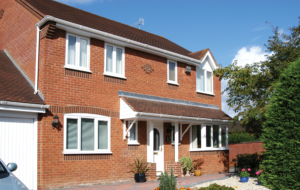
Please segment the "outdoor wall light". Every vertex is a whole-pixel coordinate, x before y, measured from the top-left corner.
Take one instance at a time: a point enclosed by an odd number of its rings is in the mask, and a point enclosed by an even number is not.
[[[55,129],[59,121],[59,117],[56,115],[58,114],[56,114],[53,119],[52,125],[54,130],[54,127]]]
[[[171,133],[171,132],[173,128],[172,124],[170,124],[170,125],[167,129],[167,133]]]

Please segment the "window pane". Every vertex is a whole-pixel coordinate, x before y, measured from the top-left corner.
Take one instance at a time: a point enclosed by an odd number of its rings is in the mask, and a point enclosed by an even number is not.
[[[80,67],[87,67],[87,44],[89,42],[85,39],[80,39],[80,64],[79,62]]]
[[[194,149],[201,148],[201,125],[196,125],[198,126],[192,126],[192,148]]]
[[[130,130],[130,140],[132,141],[136,141],[137,140],[136,137],[136,124],[134,124]]]
[[[175,63],[171,62],[169,62],[169,80],[171,81],[175,81]]]
[[[222,137],[221,135],[222,139],[222,147],[226,147],[226,128],[227,127],[223,126],[221,128],[221,133]]]
[[[217,125],[213,125],[213,147],[215,148],[219,148],[219,126]]]
[[[197,90],[199,91],[203,91],[203,92],[205,91],[204,86],[205,86],[204,83],[204,70],[201,70],[197,69],[197,82],[196,80],[197,86]]]
[[[208,72],[206,73],[207,75],[207,84],[206,87],[207,85],[207,90],[208,92],[212,92],[212,72]]]
[[[94,150],[94,119],[82,119],[81,122],[81,150]]]
[[[116,57],[116,73],[118,74],[122,74],[122,54],[123,50],[119,48],[117,48]]]
[[[98,121],[98,149],[108,149],[108,127],[107,123],[109,122],[106,121]]]
[[[159,131],[158,130],[154,128],[154,151],[159,151],[160,142],[160,138]]]
[[[211,126],[206,126],[206,147],[211,147]]]
[[[68,63],[66,64],[70,65],[74,65],[75,67],[75,62],[76,54],[75,56],[76,52],[75,54],[76,50],[76,37],[72,36],[69,35],[68,38]]]
[[[113,72],[112,62],[113,54],[113,48],[112,46],[108,46],[107,44],[106,49],[106,71],[109,72]]]
[[[78,134],[78,128],[77,119],[67,119],[67,131],[66,148],[69,149],[77,149],[78,141],[77,142]]]

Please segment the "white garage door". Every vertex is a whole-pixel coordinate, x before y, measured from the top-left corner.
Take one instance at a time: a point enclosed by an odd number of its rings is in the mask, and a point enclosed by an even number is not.
[[[14,117],[13,113],[11,116],[0,116],[0,158],[6,163],[14,162],[18,165],[18,169],[13,173],[30,189],[36,189],[36,139],[35,118],[26,118]]]

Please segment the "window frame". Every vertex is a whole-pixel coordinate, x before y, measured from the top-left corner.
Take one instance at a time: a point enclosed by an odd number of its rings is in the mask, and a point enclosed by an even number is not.
[[[105,75],[119,78],[126,79],[125,74],[125,48],[120,46],[108,43],[105,42],[104,47],[104,71],[103,75]],[[113,64],[112,66],[113,72],[107,72],[106,69],[106,60],[107,46],[113,46],[113,50],[112,63]],[[122,69],[123,73],[121,74],[117,74],[116,71],[116,49],[118,48],[122,49]]]
[[[86,72],[90,72],[91,74],[90,67],[90,38],[82,36],[67,32],[66,35],[66,48],[65,55],[65,64],[64,68],[75,70],[83,71]],[[80,51],[80,43],[79,38],[87,40],[87,67],[80,67],[79,65],[80,57],[79,59]],[[69,47],[68,49],[69,43],[69,36],[73,36],[76,37],[75,54],[75,66],[71,65],[68,64],[68,53]]]
[[[78,113],[73,113],[69,114],[64,114],[64,131],[63,150],[63,154],[112,154],[111,149],[111,118],[106,116],[98,115],[94,114]],[[94,119],[94,150],[92,151],[84,151],[80,150],[81,144],[81,119]],[[67,119],[77,119],[77,149],[67,149],[67,130]],[[98,121],[107,121],[108,131],[108,148],[106,149],[97,149],[98,145],[98,129],[97,125]]]
[[[205,94],[214,95],[214,91],[213,78],[213,71],[211,71],[206,69],[198,68],[197,66],[196,71],[196,91],[197,93],[201,93]],[[201,71],[199,70],[204,71],[204,91],[202,91],[198,89],[197,76],[198,71]],[[207,91],[207,72],[210,72],[211,74],[211,75],[212,85],[211,83],[212,92]]]
[[[167,63],[167,83],[175,85],[179,85],[178,82],[178,72],[177,65],[177,61],[169,60],[168,58]],[[169,64],[170,62],[175,63],[175,81],[173,81],[169,80]]]
[[[202,148],[193,148],[192,145],[192,127],[198,124],[194,124],[190,129],[190,151],[206,151],[223,150],[228,150],[228,125],[220,124],[201,124],[201,147],[204,147]],[[219,126],[218,135],[219,144],[219,148],[214,148],[213,145],[213,125],[217,125]],[[207,147],[206,144],[207,139],[206,138],[206,128],[207,126],[211,127],[211,136],[210,140],[211,144],[211,147]],[[226,140],[225,141],[226,146],[224,147],[222,147],[222,127],[225,127],[225,136]]]
[[[140,143],[138,141],[138,121],[136,121],[135,124],[136,128],[135,126],[136,130],[135,128],[136,138],[136,140],[130,140],[130,129],[128,132],[128,140],[127,144],[130,145],[140,145]],[[129,121],[128,122],[128,129],[129,127],[133,121],[133,120]]]

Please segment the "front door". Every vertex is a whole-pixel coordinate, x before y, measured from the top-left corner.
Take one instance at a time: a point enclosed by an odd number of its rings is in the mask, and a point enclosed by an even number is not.
[[[160,175],[164,170],[164,155],[163,138],[163,124],[161,123],[159,124],[154,124],[154,159],[154,163],[156,163],[156,171],[157,175]]]

